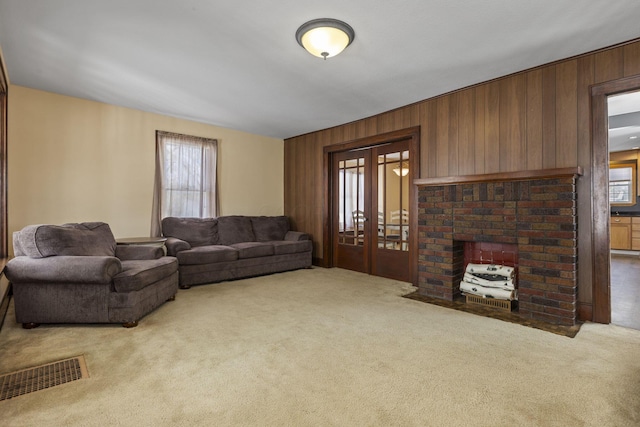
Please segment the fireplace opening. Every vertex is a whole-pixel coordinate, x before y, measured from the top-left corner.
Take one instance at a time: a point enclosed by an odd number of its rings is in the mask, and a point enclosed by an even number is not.
[[[518,248],[517,244],[462,241],[463,268],[459,286],[460,292],[467,298],[467,302],[484,305],[490,305],[507,309],[511,311],[517,311],[517,299]]]

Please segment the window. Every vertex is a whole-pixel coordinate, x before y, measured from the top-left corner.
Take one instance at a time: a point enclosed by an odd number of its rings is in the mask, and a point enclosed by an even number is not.
[[[161,236],[161,219],[168,216],[187,217],[216,217],[218,213],[216,168],[217,158],[217,140],[159,131],[156,131],[156,165],[151,233],[152,236]]]
[[[610,162],[609,175],[609,200],[611,205],[618,206],[631,206],[636,204],[636,161],[627,161],[625,162]]]

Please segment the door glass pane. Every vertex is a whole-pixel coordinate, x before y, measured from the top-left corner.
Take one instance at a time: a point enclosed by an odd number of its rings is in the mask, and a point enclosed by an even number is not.
[[[378,186],[377,193],[378,191],[377,221],[377,244],[378,248],[384,248],[386,243],[385,241],[386,231],[386,223],[384,190],[385,186],[385,155],[380,155],[378,158]]]
[[[340,161],[338,166],[339,184],[339,196],[338,200],[339,206],[339,243],[350,245],[362,245],[364,241],[365,222],[364,209],[364,182],[365,162],[365,158],[357,158]]]
[[[378,156],[378,248],[408,251],[409,211],[409,161],[409,154],[407,150],[403,152],[396,152]]]

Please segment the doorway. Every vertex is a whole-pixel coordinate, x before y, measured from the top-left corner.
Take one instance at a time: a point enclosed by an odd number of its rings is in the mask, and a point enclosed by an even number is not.
[[[640,90],[607,96],[609,170],[609,201],[611,214],[610,231],[611,259],[610,263],[611,323],[640,330],[640,265],[640,185],[638,185],[638,160],[640,160]]]
[[[402,140],[375,146],[336,153],[333,157],[333,220],[332,224],[333,234],[334,264],[339,267],[404,281],[410,281],[409,262],[409,241],[410,225],[409,192],[410,185],[409,174],[411,159],[409,152],[409,140]]]
[[[616,228],[612,237],[612,225],[618,216],[614,210],[612,215],[610,196],[609,161],[609,132],[610,122],[608,110],[610,97],[622,94],[640,91],[640,76],[633,76],[593,86],[591,90],[592,120],[592,161],[591,168],[593,185],[592,190],[592,241],[593,261],[592,265],[593,289],[593,304],[592,321],[607,324],[612,322],[612,291],[612,274],[611,237],[616,245],[621,233],[620,229]],[[628,230],[632,233],[631,229],[632,219],[619,221],[623,223],[629,222]],[[629,190],[633,197],[637,197],[637,188]],[[631,234],[629,241],[634,241]]]
[[[419,177],[419,127],[363,139],[325,148],[325,156],[327,200],[325,235],[329,244],[324,246],[331,266],[343,268],[411,283],[417,284],[417,241],[415,234],[417,227],[417,193],[412,181]]]

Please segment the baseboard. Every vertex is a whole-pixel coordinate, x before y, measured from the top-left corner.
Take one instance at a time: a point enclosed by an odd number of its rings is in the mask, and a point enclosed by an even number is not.
[[[312,265],[320,267],[328,268],[329,266],[327,262],[322,258],[318,258],[314,257],[312,259]]]

